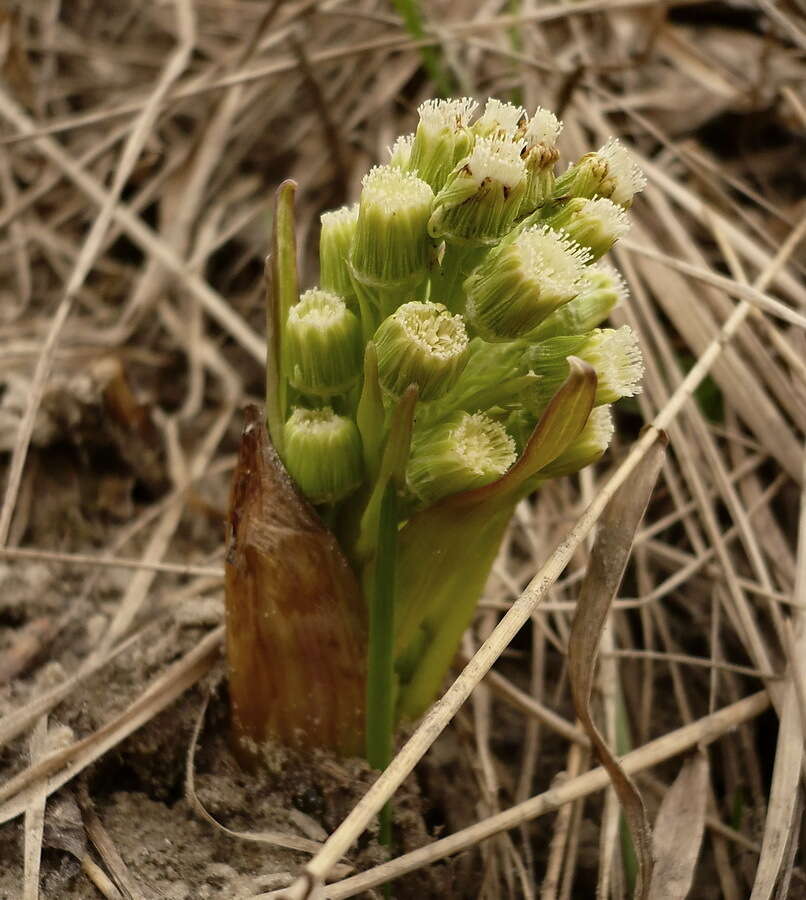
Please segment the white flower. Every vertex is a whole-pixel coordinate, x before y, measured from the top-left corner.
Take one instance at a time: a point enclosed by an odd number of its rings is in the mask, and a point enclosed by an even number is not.
[[[606,144],[597,151],[597,155],[608,165],[607,178],[613,181],[614,185],[610,196],[613,202],[624,206],[631,202],[635,194],[643,190],[646,185],[646,179],[630,151],[616,139],[610,138]]]
[[[473,115],[478,107],[478,103],[471,98],[458,98],[460,99],[429,100],[417,107],[421,126],[430,132],[437,134],[444,130],[450,130],[468,126]]]
[[[474,125],[474,130],[484,135],[493,134],[513,138],[521,122],[526,116],[526,111],[521,107],[492,98],[487,101],[483,114]]]
[[[556,143],[563,126],[559,119],[550,111],[538,106],[526,129],[525,137],[528,145],[543,144],[549,147],[554,147]]]
[[[494,137],[480,137],[476,141],[472,151],[464,165],[478,185],[488,179],[501,184],[508,188],[513,188],[522,181],[526,173],[525,165],[521,157],[523,143]]]
[[[590,256],[590,252],[573,241],[568,236],[545,225],[537,225],[526,229],[513,241],[519,251],[523,275],[538,285],[542,296],[551,297],[557,304],[569,300],[579,292]]]

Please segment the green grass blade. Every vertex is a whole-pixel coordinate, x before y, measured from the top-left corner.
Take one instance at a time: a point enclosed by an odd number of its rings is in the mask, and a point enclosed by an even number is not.
[[[444,97],[448,97],[452,92],[452,80],[443,67],[438,50],[432,46],[422,46],[421,53],[424,67],[437,90]],[[423,15],[417,0],[393,0],[393,5],[401,17],[408,32],[416,40],[421,40],[426,37]]]
[[[378,525],[377,549],[369,607],[369,630],[366,717],[366,753],[369,764],[376,769],[385,769],[392,757],[396,698],[396,680],[394,672],[394,615],[398,509],[397,486],[393,478],[387,482],[381,504]],[[391,848],[391,829],[392,815],[390,802],[383,807],[379,816],[379,843]],[[387,889],[385,896],[390,898],[391,894]]]

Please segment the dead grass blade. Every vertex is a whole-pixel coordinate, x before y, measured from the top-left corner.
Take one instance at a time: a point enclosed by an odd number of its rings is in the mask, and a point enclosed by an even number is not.
[[[795,589],[794,632],[789,650],[791,655],[780,723],[770,796],[761,852],[750,900],[769,900],[772,896],[785,864],[786,851],[796,832],[794,824],[799,794],[806,722],[802,721],[798,681],[799,663],[806,655],[806,487],[801,495],[798,543],[798,564]],[[806,455],[803,468],[806,473]]]
[[[761,853],[750,900],[768,900],[773,897],[776,884],[781,876],[787,848],[793,836],[794,819],[799,794],[798,790],[803,752],[803,742],[798,701],[794,687],[790,681],[785,695],[781,714],[777,747]]]
[[[103,240],[124,187],[149,137],[163,97],[185,68],[192,53],[195,30],[195,22],[192,5],[186,0],[176,0],[175,5],[182,39],[178,47],[166,63],[163,73],[124,146],[111,188],[105,195],[99,214],[83,244],[50,327],[42,352],[37,363],[26,408],[20,424],[9,470],[7,486],[0,515],[0,545],[6,544],[37,412],[42,399],[53,356],[63,327],[75,300],[101,249]]]
[[[37,790],[40,780],[46,779],[48,796],[164,709],[208,672],[220,654],[224,630],[222,625],[209,633],[198,645],[151,683],[149,687],[121,713],[89,736],[73,743],[23,770],[0,787],[0,825],[11,820],[27,808],[32,790]]]
[[[643,516],[664,460],[666,438],[655,442],[634,472],[634,477],[617,491],[608,504],[601,518],[586,577],[581,590],[568,644],[568,661],[571,690],[576,713],[600,761],[609,774],[629,825],[637,855],[639,868],[634,896],[644,899],[649,896],[653,864],[651,841],[651,829],[640,794],[617,761],[592,718],[590,703],[599,644],[611,603],[620,585],[638,526]]]
[[[38,900],[45,808],[47,796],[44,783],[32,796],[30,804],[25,812],[24,831],[24,878],[22,900]],[[29,743],[31,762],[35,764],[46,751],[47,737],[47,716],[43,715],[38,721],[31,735]]]
[[[652,887],[649,894],[651,900],[684,900],[688,895],[691,886],[704,832],[708,791],[709,769],[706,753],[698,752],[686,761],[675,781],[664,797],[655,824],[653,844],[655,863]]]
[[[74,554],[48,550],[40,550],[32,548],[0,548],[0,559],[32,561],[46,561],[81,566],[132,569],[187,576],[213,577],[224,580],[224,568],[187,564],[143,560],[134,558],[104,557],[88,554]],[[0,684],[9,679],[6,669],[7,663],[5,659],[0,664]]]
[[[107,867],[118,890],[125,900],[147,900],[146,896],[134,881],[125,863],[118,850],[95,811],[94,806],[87,790],[86,784],[81,783],[77,792],[77,801],[81,812],[82,820],[87,836],[95,847],[99,855]]]
[[[103,897],[107,900],[126,900],[100,866],[88,855],[81,860],[82,869],[87,877]]]

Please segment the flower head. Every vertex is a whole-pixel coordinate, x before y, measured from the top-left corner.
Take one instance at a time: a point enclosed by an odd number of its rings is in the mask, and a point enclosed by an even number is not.
[[[478,104],[470,98],[447,100],[428,100],[418,108],[419,122],[413,139],[408,167],[436,191],[440,190],[453,167],[469,152],[473,142],[473,135],[470,129],[470,122]]]
[[[468,127],[478,106],[478,102],[470,98],[465,97],[454,99],[432,99],[424,102],[417,108],[420,124],[424,131],[433,136],[445,132]]]
[[[553,192],[555,180],[555,167],[559,154],[556,148],[557,139],[562,128],[562,123],[548,110],[539,107],[528,124],[523,135],[526,147],[523,157],[526,169],[526,186],[519,215],[522,218],[531,214],[549,200]]]
[[[603,405],[593,409],[582,431],[562,454],[540,471],[540,478],[551,478],[574,474],[597,461],[608,448],[614,432],[613,416],[609,405]]]
[[[318,409],[306,409],[298,407],[294,409],[284,428],[285,461],[288,471],[307,498],[314,504],[333,503],[352,493],[361,483],[363,476],[363,459],[359,432],[352,419],[337,414],[329,407]]]
[[[511,190],[521,182],[525,174],[525,168],[520,155],[524,145],[520,142],[507,140],[497,136],[479,138],[463,165],[464,172],[479,186],[485,181],[489,180]]]
[[[411,383],[418,384],[420,400],[430,401],[446,393],[453,385],[463,369],[467,359],[469,341],[462,316],[452,314],[440,303],[412,301],[403,305],[379,326],[374,338],[378,361],[379,379],[384,388],[394,396],[399,396]]]
[[[407,470],[407,484],[412,493],[421,501],[432,502],[443,497],[490,483],[507,471],[517,459],[515,442],[502,425],[483,413],[469,413],[459,411],[444,421],[416,436]]]
[[[627,325],[617,329],[595,329],[587,334],[554,337],[529,347],[524,354],[524,364],[541,377],[531,394],[530,405],[536,412],[545,408],[554,393],[567,376],[569,369],[567,357],[573,355],[582,359],[595,369],[598,378],[595,405],[612,403],[623,397],[630,397],[639,392],[643,368],[641,353],[635,335]]]
[[[426,228],[432,205],[433,193],[429,186],[415,175],[392,166],[377,166],[364,177],[355,234],[350,259],[353,275],[360,282],[375,287],[392,286],[419,282],[424,276],[428,265],[430,250]]]
[[[524,230],[514,240],[504,243],[499,250],[493,252],[470,276],[465,283],[467,298],[466,314],[472,325],[485,340],[511,340],[527,334],[556,309],[576,296],[580,289],[590,254],[564,234],[545,226],[536,225]]]
[[[310,395],[326,397],[346,392],[357,380],[361,372],[362,350],[360,325],[357,318],[347,307],[343,299],[332,292],[314,289],[307,291],[289,311],[285,332],[287,363],[290,383],[297,389]]]
[[[390,156],[389,165],[393,167],[408,171],[410,163],[414,138],[414,133],[406,135],[402,135],[397,138],[389,151]]]
[[[563,126],[561,121],[550,111],[539,106],[529,121],[524,134],[524,139],[529,148],[539,145],[554,148]]]
[[[514,138],[520,127],[526,119],[526,111],[521,107],[508,102],[504,102],[490,97],[487,102],[483,113],[473,125],[473,131],[479,136],[494,136]]]
[[[632,153],[616,139],[610,138],[606,144],[596,152],[599,158],[607,164],[607,174],[600,191],[603,196],[610,197],[614,203],[627,207],[631,205],[634,195],[642,191],[646,185],[646,178],[636,162]]]
[[[640,381],[643,374],[643,362],[635,333],[625,325],[617,329],[596,329],[581,352],[581,356],[596,370],[598,379],[597,394],[597,403],[611,403],[623,397],[631,397],[640,391]]]
[[[589,248],[593,259],[598,259],[611,249],[614,243],[628,231],[630,226],[628,215],[623,208],[605,197],[591,199],[579,197],[569,200],[548,221],[553,228],[563,230],[577,243]]]
[[[320,283],[323,288],[333,292],[346,299],[352,298],[354,291],[348,266],[350,251],[358,219],[358,203],[351,206],[344,206],[339,209],[323,213],[320,217],[321,224],[320,241]]]
[[[521,156],[523,146],[521,142],[499,137],[480,137],[476,141],[470,154],[457,165],[436,197],[428,228],[432,237],[454,243],[476,246],[493,245],[510,229],[519,210],[525,187],[526,168]]]
[[[587,154],[558,178],[555,187],[555,197],[603,197],[611,199],[615,203],[626,208],[631,205],[635,194],[644,189],[646,180],[630,151],[616,139],[612,138],[596,152]]]

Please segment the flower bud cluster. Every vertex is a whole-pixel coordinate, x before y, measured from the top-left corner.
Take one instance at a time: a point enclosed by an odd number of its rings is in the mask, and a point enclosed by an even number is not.
[[[571,474],[599,458],[614,432],[610,404],[638,392],[642,369],[640,351],[631,329],[601,327],[627,293],[619,273],[598,261],[629,228],[629,208],[645,181],[629,149],[613,139],[557,175],[561,121],[542,107],[530,115],[521,106],[490,99],[481,111],[476,100],[462,98],[423,102],[414,132],[396,139],[387,165],[376,166],[364,177],[358,203],[321,215],[320,288],[305,292],[289,311],[282,330],[283,376],[288,387],[283,457],[292,476],[313,504],[367,503],[397,407],[416,385],[417,396],[406,476],[406,514],[460,492],[492,483],[512,467],[536,423],[569,372],[568,356],[576,356],[594,368],[597,375],[596,406],[581,434],[540,478]]]

